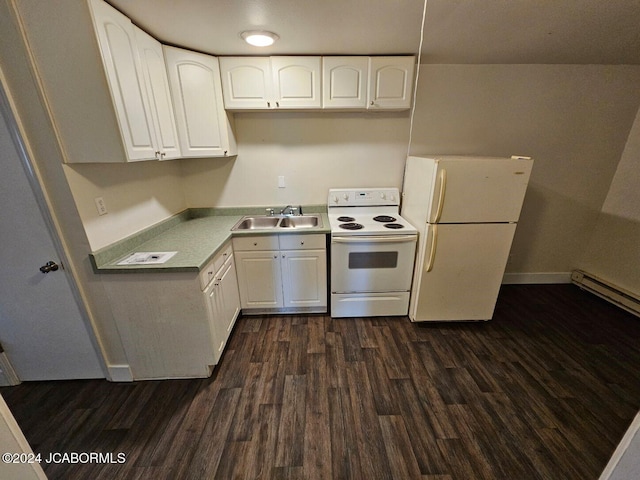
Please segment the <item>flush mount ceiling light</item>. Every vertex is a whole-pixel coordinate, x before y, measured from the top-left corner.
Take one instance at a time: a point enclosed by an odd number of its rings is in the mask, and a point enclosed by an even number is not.
[[[251,45],[259,47],[264,47],[272,45],[279,37],[278,35],[272,32],[266,31],[243,31],[240,35],[245,41]]]

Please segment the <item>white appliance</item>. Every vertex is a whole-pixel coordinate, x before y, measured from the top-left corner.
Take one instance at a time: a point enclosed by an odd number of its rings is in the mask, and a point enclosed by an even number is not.
[[[329,189],[328,214],[331,231],[331,317],[391,316],[407,314],[417,239],[417,230],[399,215],[400,196],[397,188],[366,188],[362,189]]]
[[[409,314],[411,321],[491,320],[531,172],[533,161],[527,157],[498,158],[480,157],[437,156],[431,157],[409,156],[406,163],[402,210],[402,215],[419,230],[419,238]]]

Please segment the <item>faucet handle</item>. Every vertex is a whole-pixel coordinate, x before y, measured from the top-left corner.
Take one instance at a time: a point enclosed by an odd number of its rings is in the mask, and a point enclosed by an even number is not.
[[[273,216],[274,214],[274,209],[272,208],[266,208],[265,211],[266,209],[266,214],[269,216]]]

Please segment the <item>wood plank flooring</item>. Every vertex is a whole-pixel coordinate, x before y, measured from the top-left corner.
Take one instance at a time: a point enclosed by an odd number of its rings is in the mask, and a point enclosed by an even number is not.
[[[46,457],[51,452],[122,452],[127,456],[124,464],[42,464],[50,479],[421,479],[425,480],[482,479],[597,479],[640,405],[640,320],[571,285],[527,286],[503,286],[493,321],[485,323],[412,324],[405,318],[332,319],[324,315],[239,318],[227,350],[212,378],[200,380],[151,381],[129,384],[89,381],[29,383],[0,390],[34,450]]]

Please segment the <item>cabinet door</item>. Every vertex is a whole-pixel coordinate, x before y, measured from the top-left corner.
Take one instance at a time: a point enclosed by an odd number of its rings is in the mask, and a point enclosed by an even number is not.
[[[277,251],[240,251],[235,253],[236,264],[241,303],[242,308],[279,308],[283,306],[282,285],[282,278],[279,255]]]
[[[133,25],[128,18],[101,0],[92,0],[90,3],[94,25],[109,86],[126,154],[129,161],[156,159],[156,153],[153,122],[144,82],[144,77],[135,37]]]
[[[226,262],[221,270],[221,274],[218,280],[223,308],[223,315],[220,319],[221,332],[226,342],[231,332],[240,311],[240,299],[239,295],[236,271],[233,259],[231,258]]]
[[[282,57],[271,57],[271,64],[274,92],[274,99],[276,103],[276,108],[321,108],[321,57],[309,57],[286,56]]]
[[[221,289],[218,281],[213,281],[204,291],[208,309],[209,319],[209,327],[211,334],[213,349],[213,364],[217,365],[226,344],[226,338],[222,333],[222,329],[220,324],[220,320],[224,315]]]
[[[368,109],[406,109],[411,106],[413,78],[415,66],[415,57],[370,57],[368,99]]]
[[[323,87],[323,108],[327,109],[338,108],[358,108],[362,109],[366,108],[367,102],[367,88],[369,57],[363,57],[347,56],[345,57],[323,57],[322,62],[322,67],[323,75],[322,79]]]
[[[315,307],[327,305],[326,251],[322,250],[290,250],[281,252],[284,301],[284,307]]]
[[[159,160],[166,160],[181,157],[172,103],[162,46],[159,42],[142,30],[134,26],[138,51],[140,56],[144,74],[146,89],[154,123],[155,137]]]
[[[223,105],[218,59],[208,55],[172,47],[163,46],[176,118],[181,151],[183,157],[211,157],[231,155],[235,154],[235,142],[231,136],[227,117]]]
[[[270,62],[269,57],[220,57],[220,66],[225,109],[266,109],[276,107],[272,99],[272,82]]]

